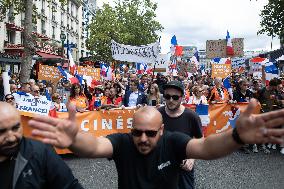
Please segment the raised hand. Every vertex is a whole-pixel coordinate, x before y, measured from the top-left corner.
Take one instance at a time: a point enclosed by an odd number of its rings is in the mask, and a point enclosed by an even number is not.
[[[284,128],[274,128],[279,126],[284,125],[284,109],[256,115],[252,115],[254,110],[257,105],[257,101],[254,99],[252,99],[245,111],[242,113],[236,122],[236,128],[241,139],[244,143],[249,144],[260,144],[267,143],[284,144]]]
[[[54,118],[46,116],[38,116],[29,121],[29,125],[35,129],[32,131],[32,135],[41,137],[40,140],[45,143],[53,145],[59,148],[65,148],[70,147],[70,146],[73,142],[78,132],[78,128],[76,124],[76,108],[73,104],[69,104],[68,106],[69,114],[69,118],[65,119]]]

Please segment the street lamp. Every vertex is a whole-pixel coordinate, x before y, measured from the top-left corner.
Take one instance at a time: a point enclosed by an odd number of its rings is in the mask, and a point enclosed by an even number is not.
[[[64,57],[64,42],[66,39],[66,35],[62,30],[60,36],[60,37],[62,44],[62,54],[61,55],[63,59]]]

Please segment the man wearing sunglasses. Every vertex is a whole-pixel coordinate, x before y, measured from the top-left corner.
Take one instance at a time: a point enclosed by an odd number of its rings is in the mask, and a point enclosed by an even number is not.
[[[185,107],[181,104],[183,99],[184,93],[184,85],[179,81],[175,80],[167,83],[164,87],[164,96],[166,105],[158,109],[162,115],[164,127],[166,131],[167,130],[173,132],[181,132],[193,138],[201,138],[202,136],[201,125],[201,121],[198,115],[193,111]],[[178,189],[194,189],[194,168],[193,170],[194,163],[194,159],[184,159],[181,165],[180,174],[178,184]]]
[[[0,176],[0,188],[3,189],[44,189],[48,188],[57,189],[82,189],[82,187],[74,177],[70,169],[62,159],[55,153],[53,148],[50,146],[34,140],[23,137],[23,129],[21,125],[21,117],[15,107],[5,102],[0,102]]]
[[[252,114],[257,106],[257,100],[252,100],[246,109],[240,116],[236,122],[236,127],[218,134],[199,139],[192,139],[187,135],[177,132],[165,132],[161,114],[154,107],[144,107],[140,109],[134,114],[133,121],[133,129],[131,133],[118,133],[109,135],[106,137],[95,137],[89,133],[83,132],[78,132],[79,128],[76,121],[76,107],[72,104],[69,105],[69,117],[65,119],[54,118],[46,116],[38,116],[29,121],[29,125],[35,129],[31,132],[35,136],[40,136],[42,141],[60,148],[68,148],[76,154],[86,157],[95,158],[112,158],[115,162],[118,174],[118,189],[130,189],[139,188],[146,189],[153,188],[157,189],[161,188],[174,189],[178,186],[177,179],[181,162],[185,159],[203,159],[207,160],[219,158],[227,155],[238,149],[245,144],[275,143],[279,144],[284,143],[284,129],[275,127],[284,124],[284,109],[252,116]]]

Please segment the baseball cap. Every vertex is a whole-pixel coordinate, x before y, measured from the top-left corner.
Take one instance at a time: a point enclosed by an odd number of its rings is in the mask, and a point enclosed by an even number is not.
[[[182,82],[175,80],[169,82],[163,86],[163,90],[165,90],[169,88],[173,88],[181,91],[183,95],[184,93],[184,84],[183,86]]]

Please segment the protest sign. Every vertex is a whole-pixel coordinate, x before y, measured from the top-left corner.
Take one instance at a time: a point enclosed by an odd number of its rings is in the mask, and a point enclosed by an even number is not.
[[[169,58],[167,54],[159,54],[155,62],[155,72],[166,72],[166,70],[168,66],[169,62]]]
[[[62,77],[62,76],[59,71],[57,67],[50,66],[46,65],[39,65],[38,79],[41,80],[53,81],[55,82],[59,81]]]
[[[217,57],[227,57],[226,50],[227,43],[225,39],[221,39],[217,40],[207,40],[206,43],[206,57],[210,59]],[[232,41],[232,43],[234,51],[234,57],[242,57],[244,54],[244,45],[243,38],[233,38]]]
[[[159,52],[159,42],[154,43],[144,46],[134,46],[119,44],[113,40],[112,39],[111,44],[112,57],[116,60],[131,62],[150,63],[154,63],[156,60],[158,56]]]
[[[212,64],[212,73],[211,77],[214,78],[216,77],[225,78],[229,75],[231,74],[231,64]]]
[[[79,66],[78,65],[77,70],[78,75],[87,76],[93,77],[92,78],[92,79],[99,80],[100,80],[100,68],[94,68],[89,66],[85,67],[81,66]]]
[[[239,73],[243,73],[245,70],[246,65],[245,64],[246,59],[244,58],[236,57],[238,58],[233,58],[232,61],[232,70]]]
[[[15,101],[17,105],[17,109],[20,111],[21,115],[25,115],[30,116],[34,114],[43,115],[48,115],[51,105],[51,101],[47,100],[48,99],[44,96],[38,97],[36,98],[30,94],[23,95],[13,94],[15,98]]]

